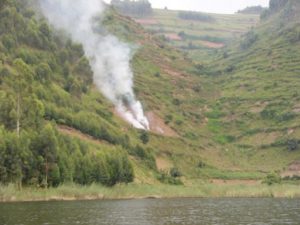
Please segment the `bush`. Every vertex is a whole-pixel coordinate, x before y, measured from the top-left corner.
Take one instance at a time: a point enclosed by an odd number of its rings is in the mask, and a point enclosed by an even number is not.
[[[156,163],[155,158],[152,152],[153,152],[152,150],[148,148],[146,149],[142,147],[139,145],[135,146],[137,147],[131,147],[129,150],[129,154],[139,157],[142,161],[143,160],[148,167],[156,170]]]
[[[149,135],[147,131],[143,130],[142,132],[141,130],[140,139],[141,140],[143,144],[147,144],[149,141]]]
[[[175,178],[171,176],[167,173],[163,171],[160,171],[158,175],[157,174],[157,179],[161,182],[166,184],[177,185],[183,185],[182,181],[178,178]]]
[[[258,39],[258,35],[252,30],[250,31],[246,34],[244,39],[241,43],[240,45],[242,50],[244,50],[250,48]]]
[[[299,146],[300,142],[298,140],[294,139],[289,139],[291,140],[287,140],[287,147],[289,151],[294,151],[299,149]]]
[[[182,175],[178,168],[174,167],[172,169],[171,167],[170,174],[171,176],[175,178],[179,177],[183,176]]]
[[[265,184],[270,185],[277,184],[281,183],[281,178],[278,174],[274,173],[270,173],[263,179],[262,183]]]
[[[206,167],[206,163],[201,160],[200,160],[197,165],[198,168],[202,168]]]

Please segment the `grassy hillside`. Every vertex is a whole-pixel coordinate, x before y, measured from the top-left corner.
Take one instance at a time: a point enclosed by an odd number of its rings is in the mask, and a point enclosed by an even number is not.
[[[215,124],[219,124],[231,138],[219,141],[230,142],[232,147],[239,149],[247,155],[252,165],[261,164],[261,168],[270,168],[274,165],[283,165],[285,160],[299,159],[299,121],[299,64],[300,60],[299,18],[299,1],[289,1],[286,5],[269,10],[263,17],[259,26],[245,34],[240,41],[222,51],[211,62],[199,69],[199,74],[205,74],[218,82],[218,86],[221,91],[219,99],[211,108],[215,115],[213,119]],[[219,132],[223,129],[215,129]]]
[[[154,9],[151,16],[143,17],[134,17],[135,21],[139,23],[154,34],[161,37],[171,45],[176,47],[186,52],[191,57],[202,61],[208,59],[208,57],[215,54],[216,50],[229,44],[234,40],[238,38],[252,27],[256,25],[259,19],[259,15],[251,14],[242,14],[226,15],[195,12]]]
[[[300,127],[298,86],[299,62],[299,22],[297,16],[300,4],[293,0],[281,9],[272,9],[266,13],[260,25],[243,36],[241,40],[233,43],[218,51],[203,51],[204,60],[193,61],[164,39],[151,34],[132,19],[120,15],[113,10],[108,10],[104,20],[106,29],[131,45],[135,51],[132,65],[135,76],[135,92],[143,104],[151,125],[151,132],[135,130],[116,115],[113,105],[106,100],[93,85],[91,69],[80,44],[74,43],[63,34],[55,32],[44,19],[39,19],[29,4],[16,0],[2,5],[0,10],[0,88],[0,124],[0,182],[5,183],[16,182],[20,184],[44,186],[73,182],[81,184],[100,183],[107,185],[131,182],[151,184],[163,183],[192,185],[212,179],[261,179],[270,171],[282,171],[292,162],[300,159],[299,144]],[[217,37],[221,33],[230,41],[234,38],[231,31],[235,29],[242,33],[246,30],[244,23],[248,25],[257,22],[257,15],[238,15],[230,16],[214,15],[216,31],[209,31],[208,36]],[[206,29],[203,23],[202,31]]]

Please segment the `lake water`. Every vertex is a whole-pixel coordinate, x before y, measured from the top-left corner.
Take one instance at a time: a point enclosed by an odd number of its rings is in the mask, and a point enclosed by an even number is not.
[[[206,225],[282,225],[286,224],[293,225],[300,225],[300,199],[258,199],[242,198],[234,199],[229,198],[225,199],[157,199],[135,200],[92,201],[58,202],[13,203],[0,203],[0,225],[103,225]]]

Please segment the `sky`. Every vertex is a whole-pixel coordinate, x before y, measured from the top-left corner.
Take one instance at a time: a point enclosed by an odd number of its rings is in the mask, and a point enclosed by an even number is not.
[[[269,0],[149,0],[149,2],[151,2],[153,8],[164,8],[165,6],[170,9],[199,11],[214,13],[221,13],[228,14],[235,13],[235,12],[248,6],[253,6],[260,5],[266,7],[268,6]],[[110,2],[110,0],[103,0],[106,2]]]

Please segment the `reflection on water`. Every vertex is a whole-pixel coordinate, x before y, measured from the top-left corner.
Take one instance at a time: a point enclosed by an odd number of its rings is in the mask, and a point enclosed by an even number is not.
[[[0,225],[77,225],[161,225],[282,225],[286,224],[293,225],[300,225],[300,199],[252,199],[246,198],[232,199],[183,199],[143,200],[102,201],[53,202],[19,203],[10,203],[0,204]]]

